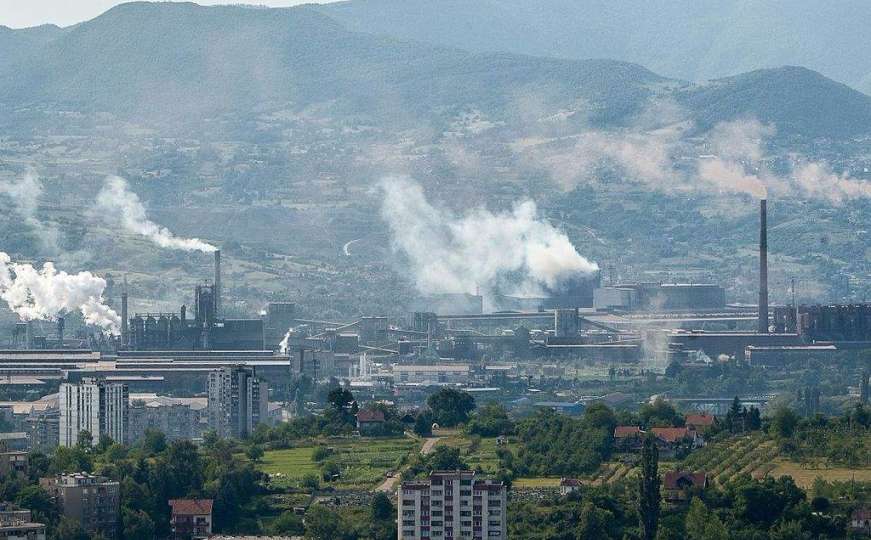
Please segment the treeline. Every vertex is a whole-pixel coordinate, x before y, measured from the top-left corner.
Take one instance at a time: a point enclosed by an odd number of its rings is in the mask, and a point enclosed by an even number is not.
[[[216,532],[258,531],[252,506],[257,495],[263,492],[263,475],[248,461],[237,457],[238,448],[232,443],[218,438],[212,433],[208,434],[202,449],[187,441],[176,441],[168,444],[163,434],[155,431],[148,431],[144,440],[133,448],[118,444],[105,437],[91,448],[89,437],[80,437],[82,443],[74,448],[58,447],[51,456],[38,453],[30,453],[28,476],[9,474],[0,484],[0,497],[5,501],[11,501],[32,511],[34,520],[45,523],[50,537],[55,540],[94,540],[102,538],[101,534],[88,535],[77,523],[62,518],[50,497],[38,484],[39,478],[62,473],[91,472],[119,482],[121,497],[121,538],[133,540],[149,540],[168,536],[170,511],[168,500],[176,498],[208,498],[214,500],[214,527]]]
[[[653,538],[659,540],[798,540],[847,538],[847,517],[857,501],[839,505],[824,496],[810,498],[789,478],[754,480],[744,474],[721,487],[712,486],[695,494],[689,505],[663,505],[657,517]],[[605,486],[587,486],[565,497],[553,497],[533,502],[518,501],[510,504],[508,513],[509,537],[530,540],[632,540],[645,538],[638,509],[637,482],[624,480]]]
[[[802,418],[791,409],[784,407],[778,408],[772,416],[769,432],[778,438],[781,452],[798,461],[821,460],[827,463],[856,468],[871,466],[871,409],[858,403],[853,410],[841,416],[831,417],[819,415],[809,418]]]

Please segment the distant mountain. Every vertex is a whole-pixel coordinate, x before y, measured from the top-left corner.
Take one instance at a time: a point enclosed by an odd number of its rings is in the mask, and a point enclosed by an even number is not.
[[[18,66],[7,66],[0,84],[0,100],[19,102],[47,101],[139,115],[164,115],[170,118],[220,111],[255,108],[269,102],[291,101],[298,105],[336,101],[350,113],[417,113],[468,104],[498,112],[525,91],[538,91],[560,101],[590,100],[610,120],[627,114],[651,92],[649,86],[664,80],[640,66],[605,60],[565,61],[506,54],[478,54],[347,31],[329,17],[307,8],[265,9],[241,7],[201,7],[193,4],[133,3],[121,5],[45,44]]]
[[[651,97],[672,97],[703,125],[750,115],[776,123],[781,133],[842,137],[871,132],[871,98],[806,69],[788,68],[759,71],[700,85],[666,79],[636,64],[610,60],[567,60],[506,53],[479,53],[351,31],[314,7],[271,9],[233,6],[203,7],[188,3],[133,3],[119,6],[90,21],[65,29],[46,27],[24,31],[3,29],[0,39],[0,71],[0,102],[15,104],[49,103],[126,115],[141,120],[180,121],[208,117],[225,112],[253,111],[272,104],[290,103],[300,109],[312,104],[329,105],[334,113],[410,123],[453,117],[461,110],[478,109],[491,118],[511,122],[533,104],[547,113],[583,110],[576,121],[618,126],[643,108]],[[504,4],[439,2],[445,10],[495,8]],[[374,0],[370,6],[391,6],[386,0]],[[467,30],[471,32],[477,19],[471,18]],[[343,7],[358,9],[354,2]]]
[[[353,0],[317,7],[353,30],[419,40],[477,51],[498,51],[566,58],[609,58],[638,63],[666,76],[696,81],[718,78],[756,69],[800,64],[871,94],[871,36],[867,23],[871,18],[871,3],[864,0],[840,0],[832,3],[815,0],[734,0],[723,2],[702,2],[693,0],[397,0]]]
[[[816,72],[800,67],[783,67],[783,68],[759,70],[727,78],[720,79],[676,93],[676,99],[693,112],[696,121],[700,128],[710,127],[728,117],[754,117],[765,123],[774,123],[781,133],[795,133],[813,137],[837,135],[845,137],[869,133],[871,120],[871,98],[844,85],[828,79]]]

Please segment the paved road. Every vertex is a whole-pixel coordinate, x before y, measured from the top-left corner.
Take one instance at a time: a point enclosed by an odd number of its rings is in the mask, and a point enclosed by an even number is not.
[[[395,491],[395,487],[401,478],[401,471],[398,471],[394,477],[388,478],[380,485],[376,488],[376,492],[380,492],[391,493]],[[431,453],[435,445],[440,438],[441,437],[431,437],[426,439],[420,450],[421,455],[427,455]]]

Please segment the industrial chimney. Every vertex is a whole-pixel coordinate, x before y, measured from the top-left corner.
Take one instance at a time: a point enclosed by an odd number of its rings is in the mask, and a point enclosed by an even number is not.
[[[214,262],[215,266],[214,291],[215,298],[214,299],[214,317],[217,318],[219,314],[221,299],[221,250],[216,250],[214,254],[215,260]]]
[[[758,333],[768,333],[769,329],[768,308],[768,280],[767,249],[767,201],[763,198],[760,202],[760,227],[759,250],[759,290],[758,313]]]
[[[65,318],[61,316],[57,318],[57,321],[58,348],[63,350],[64,346],[64,340]]]
[[[127,279],[125,274],[124,279],[124,287],[121,296],[121,345],[125,350],[129,344],[128,312],[128,300]]]

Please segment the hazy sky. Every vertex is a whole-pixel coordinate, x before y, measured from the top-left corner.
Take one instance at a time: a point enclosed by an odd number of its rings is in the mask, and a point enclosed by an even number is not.
[[[91,19],[104,12],[113,6],[125,2],[121,0],[0,0],[0,25],[16,28],[28,27],[48,23],[66,26]],[[206,5],[227,4],[238,4],[243,3],[279,7],[295,5],[306,3],[325,3],[330,0],[260,0],[242,1],[200,0],[195,3]]]

